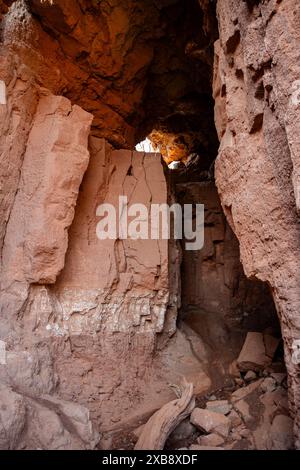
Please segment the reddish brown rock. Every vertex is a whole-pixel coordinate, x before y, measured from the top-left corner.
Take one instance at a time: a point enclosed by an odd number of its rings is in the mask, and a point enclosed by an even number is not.
[[[299,12],[295,4],[287,0],[253,4],[233,0],[229,2],[218,1],[217,10],[221,40],[216,44],[215,77],[216,121],[221,139],[219,153],[216,164],[216,181],[225,214],[240,243],[241,259],[247,276],[265,281],[270,285],[281,322],[290,386],[290,406],[295,418],[295,433],[298,437],[299,448],[300,408],[299,365],[292,361],[292,344],[300,335],[299,309],[300,301],[299,278],[300,241],[299,218],[297,213],[298,197],[297,139],[298,75],[297,65],[299,61]]]
[[[38,449],[51,450],[94,449],[99,440],[99,436],[94,430],[91,423],[88,410],[75,403],[64,401],[54,396],[42,395],[36,400],[15,392],[11,388],[0,385],[0,397],[1,401],[0,414],[0,447],[2,450],[13,449],[34,450]]]
[[[276,381],[272,377],[268,377],[264,379],[261,385],[261,390],[264,392],[271,392],[276,389]]]
[[[215,432],[219,434],[224,437],[227,437],[230,429],[230,420],[222,414],[207,410],[204,410],[199,408],[195,408],[192,413],[190,419],[192,424],[196,426],[199,429],[208,433]]]
[[[18,448],[25,449],[56,450],[63,450],[82,449],[80,450],[94,449],[99,440],[99,436],[94,430],[87,409],[77,404],[71,402],[67,402],[53,396],[42,395],[36,400],[27,397],[25,398],[26,408],[26,428],[18,444]]]
[[[293,427],[293,423],[292,419],[288,416],[284,415],[277,415],[274,419],[271,426],[270,435],[272,442],[272,448],[278,450],[289,450],[293,449],[294,442]]]
[[[285,373],[277,373],[275,372],[271,374],[271,377],[276,381],[277,385],[282,385],[282,384],[286,379],[287,377]]]
[[[66,96],[86,110],[94,114],[93,134],[106,139],[118,148],[133,148],[138,134],[149,132],[148,123],[157,120],[158,108],[164,119],[187,111],[199,128],[198,117],[205,109],[200,100],[192,101],[188,95],[203,92],[209,100],[210,86],[207,77],[210,73],[212,58],[212,44],[209,33],[215,34],[216,28],[213,7],[209,2],[203,3],[203,13],[197,1],[189,5],[177,0],[158,2],[150,1],[141,8],[139,0],[112,0],[108,5],[95,1],[81,2],[77,0],[70,0],[66,2],[33,0],[29,2],[15,0],[3,23],[3,36],[5,45],[11,47],[36,74],[39,82],[53,93]],[[211,113],[200,125],[208,128],[206,133],[194,131],[194,135],[205,148],[204,157],[206,153],[212,155],[216,142]],[[188,51],[184,51],[191,39],[189,28],[190,21],[197,26],[195,49],[200,51],[200,56],[187,59]],[[202,30],[205,26],[205,36]]]
[[[235,402],[239,400],[243,399],[253,392],[259,388],[263,380],[264,379],[260,379],[250,384],[245,387],[240,388],[236,390],[236,391],[232,393],[231,398],[232,401]]]
[[[231,427],[233,428],[238,427],[241,423],[242,425],[242,421],[240,417],[236,411],[234,410],[233,410],[229,413],[228,417],[231,423]]]
[[[266,367],[272,363],[272,360],[279,343],[279,340],[268,335],[260,333],[252,332],[248,333],[244,344],[239,356],[237,360],[237,364],[238,368],[242,371],[248,371],[252,370],[257,371],[262,370]]]
[[[251,370],[249,370],[245,375],[244,379],[246,382],[250,382],[257,379],[257,376],[255,372]]]
[[[209,371],[211,362],[220,363],[228,365],[230,374],[240,378],[240,372],[232,361],[237,357],[242,347],[243,338],[240,332],[240,327],[248,331],[247,322],[251,322],[252,328],[256,324],[261,326],[261,322],[273,321],[275,313],[273,303],[267,288],[262,283],[249,281],[244,274],[240,259],[238,243],[231,229],[225,219],[215,185],[212,181],[181,183],[176,185],[178,200],[181,204],[204,204],[204,217],[205,221],[204,232],[205,243],[203,249],[197,252],[187,251],[183,253],[181,273],[181,292],[183,316],[184,320],[179,326],[190,339],[197,354],[203,363],[206,362]]]
[[[128,151],[112,151],[103,141],[94,137],[91,141],[91,162],[84,179],[76,209],[76,216],[69,235],[69,245],[66,257],[66,265],[58,281],[56,295],[64,308],[65,314],[56,318],[56,323],[61,331],[67,334],[79,334],[84,331],[89,334],[100,328],[114,332],[127,332],[130,328],[151,333],[162,331],[169,300],[167,252],[168,248],[167,240],[121,239],[120,238],[103,240],[98,239],[96,231],[100,217],[96,215],[97,207],[103,204],[112,204],[119,214],[119,196],[127,197],[129,206],[135,203],[144,204],[150,210],[150,203],[160,203],[167,200],[167,188],[159,155],[146,154]],[[55,323],[45,321],[50,331],[55,329]],[[84,311],[88,315],[82,324]]]
[[[252,416],[250,412],[250,408],[248,403],[244,400],[240,400],[236,403],[235,404],[235,409],[239,414],[242,418],[245,423],[247,423],[252,420]]]
[[[232,405],[227,401],[229,400],[217,400],[215,401],[211,401],[207,402],[206,407],[208,410],[227,415],[229,414],[232,408]]]
[[[157,332],[163,331],[165,318],[170,306],[176,307],[176,297],[172,298],[168,286],[169,272],[167,258],[168,244],[166,240],[98,240],[96,232],[98,220],[96,209],[102,203],[111,203],[118,207],[118,195],[127,195],[131,204],[135,202],[144,203],[149,207],[150,202],[165,202],[167,197],[166,183],[159,156],[128,151],[114,151],[102,140],[95,138],[90,142],[91,160],[81,186],[74,220],[68,234],[68,247],[64,268],[53,289],[46,286],[33,286],[30,290],[30,301],[26,310],[26,334],[28,338],[33,334],[36,341],[47,341],[52,352],[60,381],[60,392],[65,399],[70,400],[77,389],[82,404],[90,406],[94,416],[107,426],[120,416],[120,407],[112,404],[118,402],[127,414],[130,404],[144,393],[148,409],[141,407],[141,414],[153,408],[154,396],[158,407],[167,401],[171,391],[166,384],[164,394],[156,394],[157,383],[153,378],[153,387],[146,386],[142,370],[152,374],[152,357]],[[81,351],[84,343],[84,353],[76,358],[65,349],[56,355],[56,347],[67,338],[71,338],[73,351]],[[169,334],[173,334],[175,317],[170,317]],[[109,357],[110,361],[103,361],[102,356]],[[90,401],[91,392],[96,400]],[[146,398],[149,393],[151,400]]]
[[[21,171],[20,182],[6,231],[3,252],[3,261],[6,267],[5,276],[7,284],[11,279],[33,283],[54,283],[63,266],[68,243],[67,231],[73,220],[76,201],[80,184],[89,161],[89,153],[87,149],[88,136],[92,120],[92,116],[76,106],[72,106],[68,99],[49,95],[40,99],[26,146],[26,151]]]
[[[240,371],[237,366],[237,360],[235,359],[229,366],[228,373],[229,371],[229,375],[238,379],[241,379],[241,375]]]
[[[286,392],[283,388],[279,387],[277,389],[271,392],[266,392],[259,398],[259,402],[263,404],[263,411],[258,424],[253,433],[255,445],[255,448],[259,450],[267,450],[276,449],[278,444],[282,450],[284,447],[286,450],[294,446],[294,440],[291,436],[292,421],[288,416],[288,401]],[[279,419],[275,421],[273,431],[274,429],[275,443],[271,435],[271,428],[273,422],[278,415]],[[283,418],[280,417],[281,413],[285,415]]]
[[[14,392],[9,388],[0,385],[0,398],[1,402],[0,413],[0,449],[2,450],[15,449],[19,441],[22,432],[25,426],[25,419],[26,413],[25,402],[21,395]]]
[[[19,178],[27,142],[28,136],[38,101],[38,90],[32,73],[28,67],[24,66],[18,57],[1,49],[0,56],[0,81],[1,85],[0,124],[0,146],[1,150],[0,157],[1,161],[0,180],[1,187],[0,210],[1,217],[0,226],[0,246],[1,250],[8,220],[9,220],[12,207],[16,193],[18,188]]]
[[[216,447],[221,446],[225,442],[223,437],[218,434],[215,434],[213,433],[206,436],[201,436],[198,438],[198,442],[200,445],[201,446],[205,446]]]
[[[0,389],[1,406],[0,411],[0,447],[2,450],[13,449],[27,449],[62,450],[83,449],[93,449],[99,441],[99,436],[93,428],[90,418],[89,413],[87,409],[75,403],[64,401],[57,397],[53,396],[39,394],[37,399],[29,398],[29,395],[23,395],[15,392],[10,388],[1,384]]]

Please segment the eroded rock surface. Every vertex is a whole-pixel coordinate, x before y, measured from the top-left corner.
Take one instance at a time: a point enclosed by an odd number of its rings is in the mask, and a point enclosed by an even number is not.
[[[67,98],[49,95],[39,100],[36,112],[28,138],[16,196],[6,229],[6,234],[2,254],[2,260],[5,267],[5,277],[3,281],[4,286],[9,285],[11,280],[26,281],[32,284],[54,283],[63,266],[68,243],[67,232],[74,218],[74,210],[81,181],[89,160],[89,153],[87,149],[88,136],[93,116],[76,106],[72,106]]]
[[[37,399],[43,394],[58,390],[61,396],[70,401],[77,400],[89,407],[97,423],[102,422],[104,427],[121,420],[120,413],[135,414],[130,408],[144,395],[156,393],[159,405],[172,391],[165,387],[167,393],[160,397],[157,388],[162,379],[152,380],[152,363],[157,334],[164,332],[165,316],[169,315],[167,336],[174,335],[178,297],[176,285],[169,286],[168,240],[121,239],[120,233],[117,239],[98,240],[96,231],[98,222],[97,207],[103,203],[119,208],[119,196],[127,196],[129,208],[134,203],[144,203],[149,210],[151,203],[166,203],[168,196],[167,187],[160,156],[128,151],[113,151],[102,139],[92,138],[89,147],[91,156],[90,161],[87,140],[92,116],[62,97],[55,96],[37,88],[40,97],[28,136],[25,155],[21,165],[20,178],[4,238],[1,306],[10,326],[3,329],[1,338],[7,344],[6,365],[2,365],[1,376],[3,382]],[[63,444],[50,440],[42,445],[46,448],[80,446],[66,434]],[[33,416],[38,418],[40,414],[52,412],[32,404]],[[146,400],[146,411],[155,407],[155,401]],[[54,434],[59,431],[60,423],[53,418]],[[22,321],[16,322],[16,312],[21,314]],[[39,435],[38,427],[31,430],[33,435]],[[148,388],[147,380],[154,384]],[[76,213],[73,221],[75,203]]]
[[[10,388],[0,385],[0,392],[1,407],[0,414],[0,450],[15,449],[53,450],[94,449],[99,440],[99,435],[93,430],[88,411],[87,409],[71,402],[66,402],[58,398],[40,395],[37,399],[17,393]]]
[[[206,393],[214,385],[216,369],[223,378],[239,344],[244,338],[248,315],[265,309],[261,327],[272,309],[265,285],[248,283],[241,270],[237,242],[224,219],[212,180],[212,164],[216,151],[216,136],[212,121],[211,77],[212,47],[217,31],[212,2],[171,0],[142,2],[135,0],[102,2],[71,0],[55,2],[0,0],[1,31],[0,74],[0,119],[1,171],[0,182],[1,316],[0,338],[7,350],[0,362],[1,397],[7,408],[1,410],[0,446],[4,448],[50,448],[56,449],[110,447],[112,434],[150,414],[172,398],[171,386],[185,376],[193,383],[196,395]],[[215,45],[215,74],[214,79],[215,119],[221,144],[216,166],[216,178],[223,209],[240,245],[242,262],[247,277],[269,283],[281,321],[289,379],[289,403],[295,422],[295,434],[299,437],[299,368],[294,342],[299,340],[299,170],[298,166],[299,100],[299,11],[291,0],[262,2],[218,1],[219,40]],[[131,203],[171,202],[159,155],[140,154],[127,150],[114,150],[102,137],[118,148],[130,148],[154,128],[166,161],[181,160],[188,163],[184,182],[196,181],[190,198],[207,205],[206,245],[199,257],[184,256],[184,265],[196,270],[193,282],[186,280],[187,306],[196,306],[187,329],[176,330],[176,314],[180,305],[179,252],[176,246],[160,240],[98,240],[96,207],[101,203],[117,203],[118,195],[126,195]],[[248,376],[246,385],[235,363],[230,365],[228,380],[236,386],[226,410],[231,407],[223,432],[224,448],[292,448],[294,444],[283,378]],[[214,435],[205,439],[207,446],[220,446],[222,440]],[[200,184],[199,169],[209,175],[209,184]],[[256,368],[254,359],[247,364],[260,373],[266,362]],[[253,403],[259,403],[261,416],[254,416]],[[247,429],[255,419],[261,423],[257,429]],[[99,445],[97,430],[106,433]],[[193,446],[203,447],[202,439]],[[42,424],[49,420],[49,430]]]
[[[146,414],[170,399],[172,392],[167,383],[178,382],[186,373],[194,380],[199,391],[207,390],[211,382],[196,358],[191,359],[188,342],[181,335],[174,335],[171,346],[172,360],[165,351],[160,358],[154,356],[157,335],[168,338],[174,334],[179,297],[178,286],[179,256],[175,249],[170,264],[167,240],[98,240],[96,233],[98,219],[96,213],[99,203],[110,203],[118,207],[118,196],[127,195],[129,204],[144,203],[148,209],[151,203],[167,203],[169,195],[160,156],[128,151],[115,151],[101,139],[88,137],[93,116],[64,97],[55,95],[40,85],[35,73],[14,53],[4,48],[1,57],[1,130],[1,152],[3,177],[2,222],[1,310],[2,314],[1,338],[6,348],[5,360],[1,366],[0,379],[4,386],[14,388],[22,396],[31,398],[27,400],[28,413],[32,415],[32,440],[26,434],[21,444],[26,447],[58,448],[81,447],[80,440],[73,439],[54,413],[38,401],[44,395],[56,394],[62,399],[88,407],[95,427],[104,431],[120,427],[140,414]],[[52,417],[53,433],[45,438],[39,424],[41,415]],[[17,445],[13,437],[9,446],[13,448]],[[65,437],[63,441],[55,439],[57,434]]]
[[[202,158],[215,153],[217,143],[212,113],[206,111],[206,103],[211,103],[211,86],[207,77],[211,74],[213,53],[213,42],[210,35],[216,35],[217,30],[213,7],[209,2],[205,1],[201,10],[198,0],[193,0],[188,4],[179,0],[148,0],[142,6],[139,0],[115,0],[107,2],[72,0],[49,1],[33,0],[5,0],[1,5],[13,3],[3,22],[3,41],[6,47],[13,49],[36,74],[40,83],[56,94],[62,94],[95,116],[92,130],[93,134],[104,138],[118,148],[133,148],[136,138],[142,140],[154,125],[161,126],[172,134],[172,139],[176,139],[179,120],[184,141],[182,146],[191,152],[197,139],[196,148],[201,149]],[[199,116],[206,112],[205,123]],[[175,147],[180,148],[182,144],[178,141]]]
[[[267,334],[254,332],[251,332],[247,334],[246,340],[241,351],[239,356],[237,360],[237,364],[238,368],[242,371],[256,371],[263,370],[267,366],[271,364],[275,353],[278,346],[281,340]]]
[[[295,433],[299,440],[300,424],[299,365],[292,360],[293,343],[300,338],[300,319],[299,315],[300,295],[299,285],[300,275],[299,268],[300,248],[299,239],[298,192],[297,141],[299,133],[297,113],[299,89],[299,24],[300,12],[297,4],[290,0],[263,2],[249,2],[230,0],[218,2],[217,10],[220,34],[220,39],[215,45],[215,67],[214,94],[216,101],[215,115],[219,136],[221,140],[219,153],[216,164],[216,180],[224,211],[240,243],[242,262],[247,276],[268,282],[271,287],[280,319],[285,346],[285,357],[289,373],[290,395],[290,406],[295,419]]]

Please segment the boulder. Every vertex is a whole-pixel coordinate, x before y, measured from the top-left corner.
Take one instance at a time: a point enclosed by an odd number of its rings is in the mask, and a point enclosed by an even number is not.
[[[190,422],[189,418],[186,418],[180,423],[172,433],[169,438],[169,440],[176,442],[186,439],[190,438],[197,430],[195,426]]]
[[[276,381],[274,378],[270,377],[266,377],[263,381],[261,385],[261,390],[264,392],[271,392],[275,390],[277,385]]]
[[[245,387],[237,389],[236,391],[232,393],[231,397],[231,401],[234,402],[243,399],[247,396],[252,393],[259,388],[263,380],[264,379],[260,379],[250,384]]]
[[[270,335],[256,332],[249,332],[247,336],[244,344],[237,361],[237,365],[240,370],[245,372],[250,370],[257,371],[263,370],[266,367],[272,363],[272,360],[280,341],[280,340],[271,336]]]
[[[231,427],[234,428],[242,424],[242,421],[238,413],[233,409],[229,414],[228,417],[231,422]]]
[[[272,442],[272,449],[277,450],[289,450],[293,449],[294,444],[293,425],[293,421],[290,417],[285,415],[279,414],[274,419],[271,426],[270,433],[271,438]]]
[[[222,413],[220,414],[228,415],[230,412],[232,408],[232,405],[227,401],[229,400],[217,400],[215,401],[211,401],[207,402],[206,407],[207,410],[213,411],[217,413]]]
[[[76,435],[86,444],[87,448],[95,448],[95,447],[99,440],[99,434],[93,429],[89,411],[87,408],[77,403],[63,400],[58,397],[47,395],[41,396],[40,402],[44,404],[47,407],[54,410],[64,423],[68,422],[70,424],[69,429]]]
[[[19,448],[30,450],[40,449],[45,450],[83,450],[94,449],[99,441],[99,434],[93,430],[88,410],[79,404],[64,401],[59,398],[47,396],[43,396],[37,400],[25,397],[26,405],[26,427],[21,440]]]
[[[277,416],[284,415],[288,416],[289,408],[286,390],[279,386],[272,392],[266,392],[259,397],[258,406],[263,405],[263,413],[257,427],[253,430],[253,434],[256,450],[267,450],[276,449],[281,436],[286,433],[285,427],[280,425],[284,424],[289,429],[287,426],[288,420],[284,419],[275,419]],[[286,445],[282,440],[280,446],[281,448]],[[271,431],[273,425],[273,438]]]
[[[235,408],[243,419],[246,422],[250,421],[252,417],[250,413],[250,411],[249,404],[244,400],[240,400],[235,404]]]
[[[256,379],[257,377],[256,373],[255,372],[250,370],[251,371],[248,371],[245,375],[244,379],[246,382],[250,382]]]
[[[93,429],[88,410],[84,407],[76,403],[68,402],[57,397],[45,395],[34,399],[26,395],[22,395],[13,391],[10,387],[0,384],[0,450],[16,450],[20,449],[33,450],[39,449],[48,450],[57,450],[94,449],[99,441],[99,434]]]
[[[219,434],[224,437],[228,436],[230,428],[230,421],[227,417],[222,414],[211,411],[198,408],[195,408],[192,413],[190,419],[192,424],[196,426],[199,429],[207,433],[215,432]]]

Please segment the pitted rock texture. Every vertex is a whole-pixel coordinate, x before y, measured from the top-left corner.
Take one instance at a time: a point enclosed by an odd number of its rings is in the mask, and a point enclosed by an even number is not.
[[[298,200],[298,175],[297,142],[299,131],[297,112],[298,103],[299,57],[300,35],[299,31],[300,11],[298,5],[290,0],[262,2],[229,1],[219,1],[217,7],[220,35],[220,40],[215,45],[215,64],[214,95],[216,100],[215,117],[221,143],[216,165],[216,180],[224,211],[240,243],[241,259],[247,276],[260,279],[268,283],[271,287],[279,316],[285,345],[285,358],[289,374],[289,395],[291,411],[295,419],[296,446],[300,447],[300,402],[299,365],[292,360],[293,342],[300,339],[300,293],[299,284],[300,234],[299,217],[297,212]]]

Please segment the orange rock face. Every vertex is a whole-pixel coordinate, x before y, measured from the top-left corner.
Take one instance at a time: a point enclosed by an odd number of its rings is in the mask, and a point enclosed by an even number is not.
[[[34,400],[50,393],[70,401],[77,400],[89,409],[95,426],[105,431],[122,419],[126,422],[137,414],[148,413],[172,397],[168,382],[178,381],[184,372],[197,377],[199,390],[206,390],[211,384],[196,360],[188,357],[189,345],[182,337],[172,345],[174,364],[170,367],[168,357],[154,358],[157,334],[167,338],[174,334],[178,301],[178,256],[175,251],[169,264],[168,242],[157,240],[97,240],[97,204],[115,202],[119,195],[126,194],[132,203],[167,203],[168,191],[160,156],[112,150],[102,139],[91,138],[88,145],[90,129],[118,145],[133,145],[135,128],[128,123],[130,115],[141,100],[145,84],[145,74],[153,55],[153,45],[146,40],[138,41],[140,23],[144,22],[144,11],[139,9],[134,22],[136,3],[130,5],[129,11],[117,2],[101,14],[90,2],[83,16],[77,2],[31,2],[31,7],[47,26],[47,34],[30,13],[24,2],[16,1],[3,21],[3,43],[0,60],[1,166],[1,310],[2,314],[1,339],[9,350],[0,378],[7,387],[16,387],[20,394],[16,399],[23,411],[27,410],[31,425],[21,444],[18,436],[26,421],[18,420],[12,430],[12,437],[2,447],[82,448],[86,445],[65,433],[58,434],[63,425],[45,398],[44,408],[37,405]],[[53,424],[47,437],[38,426],[41,415]],[[82,417],[83,421],[90,427],[89,417]],[[90,435],[91,447],[98,440]],[[32,396],[32,400],[23,400],[24,394]],[[58,42],[52,34],[61,36]],[[24,319],[18,324],[18,314]]]
[[[244,337],[248,306],[265,317],[273,315],[273,306],[265,286],[247,280],[241,270],[238,245],[222,214],[213,179],[213,166],[218,144],[213,121],[212,77],[213,65],[213,45],[219,28],[220,38],[215,43],[213,90],[216,129],[221,144],[215,166],[216,182],[225,216],[239,242],[241,258],[246,276],[269,284],[281,322],[289,380],[290,406],[299,447],[300,417],[299,366],[294,342],[300,340],[300,316],[299,133],[300,84],[299,79],[299,9],[289,0],[262,2],[230,0],[217,2],[217,19],[210,0],[146,0],[112,0],[108,1],[80,0],[0,0],[0,245],[1,254],[0,397],[5,406],[0,409],[0,448],[87,449],[112,445],[111,436],[138,423],[174,396],[168,384],[178,384],[184,376],[195,385],[195,393],[203,394],[218,386]],[[184,190],[180,202],[206,203],[205,246],[201,254],[186,254],[175,241],[113,238],[101,241],[97,236],[98,206],[105,203],[118,207],[118,196],[126,196],[130,204],[171,203]],[[158,154],[137,153],[131,149],[148,135],[160,149],[165,162],[182,161],[188,165],[172,179]],[[279,447],[293,447],[289,417],[271,421],[273,411],[263,416]],[[182,258],[183,304],[177,321],[181,300],[180,263]],[[286,444],[279,439],[281,428],[290,430]],[[242,360],[242,371],[258,360]],[[227,438],[229,427],[228,417],[222,434]],[[236,368],[235,379],[243,383]]]
[[[2,255],[5,268],[5,283],[9,284],[12,279],[24,280],[30,283],[54,283],[63,266],[68,243],[67,231],[73,220],[74,210],[81,181],[89,160],[89,153],[87,149],[88,137],[93,116],[76,106],[72,106],[68,99],[49,95],[40,98],[36,111],[27,143],[17,192],[7,225]]]
[[[81,403],[89,407],[97,427],[102,423],[104,429],[117,420],[122,412],[130,414],[130,407],[144,399],[141,413],[151,410],[154,405],[148,397],[156,395],[157,406],[169,397],[169,391],[161,395],[154,390],[162,384],[152,363],[157,334],[162,333],[168,316],[167,337],[174,333],[176,316],[170,317],[170,309],[177,310],[177,284],[169,288],[170,270],[178,271],[178,266],[168,267],[168,240],[98,240],[96,233],[98,218],[96,214],[98,204],[109,203],[117,207],[119,196],[127,196],[130,204],[143,202],[149,210],[151,203],[167,203],[168,192],[160,155],[126,151],[114,151],[103,139],[93,138],[88,141],[93,116],[64,97],[52,95],[50,91],[39,87],[31,71],[7,54],[3,58],[0,78],[3,84],[1,95],[2,130],[1,139],[3,182],[6,197],[1,199],[2,221],[1,309],[3,316],[1,339],[10,349],[0,379],[7,387],[16,386],[21,394],[18,400],[22,401],[22,394],[38,397],[55,392],[67,400],[73,401],[75,392]],[[82,448],[83,444],[67,435],[57,437],[61,424],[56,415],[29,400],[22,404],[32,418],[31,438],[25,436],[24,446],[33,447],[38,445],[37,416],[48,416],[53,425],[51,437],[39,436],[45,448]],[[24,316],[24,333],[20,333],[16,320],[18,313]],[[10,446],[18,448],[19,440],[11,438]],[[197,365],[195,360],[190,373],[195,373]],[[72,352],[65,345],[72,341]],[[205,388],[210,383],[204,374]],[[95,405],[90,407],[91,392]],[[154,384],[147,388],[147,380]],[[41,375],[35,371],[41,368]]]
[[[13,2],[13,0],[1,0],[0,3],[0,19],[1,19],[3,14],[7,13],[8,9],[8,8]]]
[[[139,0],[117,0],[101,3],[90,0],[83,2],[76,0],[49,1],[32,0],[28,2],[17,0],[13,4],[3,23],[3,43],[12,49],[35,74],[39,82],[54,94],[63,95],[94,115],[92,133],[107,140],[117,148],[132,148],[154,128],[159,127],[158,118],[162,118],[164,126],[172,133],[178,133],[178,120],[185,121],[187,129],[183,134],[189,134],[189,130],[198,134],[198,144],[203,152],[204,161],[207,153],[213,155],[216,144],[212,113],[200,121],[198,115],[205,113],[203,104],[210,99],[211,93],[210,75],[211,71],[212,43],[209,35],[213,29],[209,6],[204,19],[197,0],[192,0],[189,6],[178,0],[166,1],[149,1],[143,7]],[[188,52],[192,37],[193,51],[199,52],[198,57]],[[187,137],[186,147],[188,152],[194,151]],[[205,21],[208,30],[205,34],[200,25]],[[189,30],[191,23],[197,26],[196,33]]]

